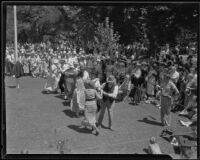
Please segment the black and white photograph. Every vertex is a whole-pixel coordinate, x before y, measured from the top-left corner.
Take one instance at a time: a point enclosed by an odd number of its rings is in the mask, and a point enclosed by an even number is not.
[[[24,3],[4,1],[2,12],[2,50],[1,54],[2,80],[2,115],[4,128],[0,131],[4,134],[2,139],[5,155],[29,155],[90,154],[107,154],[142,155],[159,156],[166,155],[174,159],[198,159],[198,154],[198,81],[197,76],[198,72],[199,18],[199,3],[193,2],[167,2],[163,3],[155,2],[123,2],[118,1],[108,3],[104,2],[58,2],[54,1],[33,3],[31,0]]]

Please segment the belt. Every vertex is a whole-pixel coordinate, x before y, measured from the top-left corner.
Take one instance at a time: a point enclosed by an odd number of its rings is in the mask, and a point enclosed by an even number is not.
[[[86,99],[86,101],[95,101],[97,99],[93,98],[91,99]]]

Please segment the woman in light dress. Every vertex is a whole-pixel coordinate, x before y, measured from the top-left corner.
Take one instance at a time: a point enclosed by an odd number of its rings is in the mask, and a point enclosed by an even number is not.
[[[75,113],[78,118],[81,112],[83,113],[83,112],[85,108],[85,89],[83,75],[83,71],[81,71],[78,75],[77,77],[76,84],[73,96],[71,102],[70,107],[71,105],[71,111],[74,112],[75,112]]]
[[[82,126],[80,127],[91,127],[92,129],[92,134],[97,135],[99,135],[99,130],[96,125],[97,108],[97,100],[102,98],[102,90],[98,91],[96,90],[94,81],[89,80],[85,82],[85,117],[83,121],[82,122]]]
[[[54,59],[53,59],[50,65],[49,71],[49,75],[47,76],[47,80],[44,87],[44,91],[49,92],[56,92],[58,87],[59,73],[58,66],[57,68],[58,62],[58,60]]]

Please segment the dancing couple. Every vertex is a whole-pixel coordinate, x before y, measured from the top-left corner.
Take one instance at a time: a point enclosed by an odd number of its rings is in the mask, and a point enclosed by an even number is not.
[[[111,75],[107,78],[107,82],[102,85],[100,89],[100,87],[96,88],[95,86],[95,82],[90,80],[86,81],[85,84],[85,117],[83,121],[82,122],[82,126],[80,127],[88,127],[88,126],[92,128],[92,133],[96,135],[99,135],[99,130],[102,126],[102,123],[105,113],[106,108],[108,112],[108,128],[111,130],[113,130],[113,111],[115,104],[115,100],[117,96],[118,92],[118,86],[117,86],[115,77],[112,75]],[[98,121],[96,121],[97,117],[97,101],[100,100],[101,100],[101,107],[99,115]]]

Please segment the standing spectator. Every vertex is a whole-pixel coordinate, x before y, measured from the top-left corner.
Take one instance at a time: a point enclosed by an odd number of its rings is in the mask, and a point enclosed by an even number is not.
[[[162,80],[160,87],[161,87],[161,121],[164,126],[170,126],[171,124],[171,116],[170,112],[171,112],[172,101],[172,97],[175,95],[173,95],[174,91],[176,96],[177,94],[178,96],[179,92],[177,88],[174,83],[170,80],[170,75],[167,73],[165,73],[164,76],[163,82]]]

